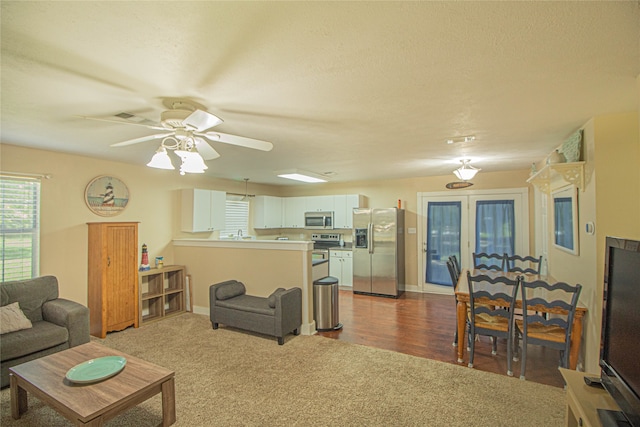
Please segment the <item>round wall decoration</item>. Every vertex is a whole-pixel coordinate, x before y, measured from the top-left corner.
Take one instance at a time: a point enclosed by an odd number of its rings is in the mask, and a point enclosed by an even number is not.
[[[85,201],[89,209],[96,214],[102,216],[114,216],[119,214],[127,206],[129,199],[129,191],[125,183],[116,177],[108,176],[98,176],[91,181],[87,186],[85,192]]]

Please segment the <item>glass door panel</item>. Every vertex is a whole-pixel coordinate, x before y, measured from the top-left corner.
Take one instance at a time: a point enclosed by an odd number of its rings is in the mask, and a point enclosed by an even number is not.
[[[454,255],[460,260],[461,224],[461,201],[445,201],[443,202],[429,202],[427,209],[427,244],[426,267],[426,282],[441,285],[452,286],[451,278],[446,265],[449,256]]]

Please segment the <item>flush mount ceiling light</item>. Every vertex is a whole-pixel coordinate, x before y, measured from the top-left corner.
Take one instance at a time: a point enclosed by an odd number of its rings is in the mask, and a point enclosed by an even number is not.
[[[463,165],[459,168],[453,171],[454,175],[459,179],[465,181],[471,180],[477,173],[481,169],[475,168],[469,164],[470,160],[466,159],[460,160]]]
[[[294,180],[310,183],[314,183],[327,182],[327,177],[323,175],[317,174],[310,172],[296,169],[292,170],[280,171],[276,173],[278,177]]]
[[[446,141],[447,144],[463,143],[467,143],[472,142],[475,140],[475,135],[466,135],[468,136],[463,136],[448,138]]]

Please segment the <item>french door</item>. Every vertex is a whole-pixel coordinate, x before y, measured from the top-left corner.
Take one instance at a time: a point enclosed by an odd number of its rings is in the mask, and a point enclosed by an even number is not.
[[[472,252],[506,253],[528,254],[529,230],[527,188],[520,189],[455,192],[419,193],[418,196],[421,213],[418,224],[419,232],[420,257],[419,264],[422,292],[452,293],[453,289],[446,263],[450,255],[455,255],[464,269],[473,265]]]

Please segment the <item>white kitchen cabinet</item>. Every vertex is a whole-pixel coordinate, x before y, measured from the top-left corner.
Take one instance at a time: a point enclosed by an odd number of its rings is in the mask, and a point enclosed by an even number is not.
[[[285,197],[283,200],[283,228],[304,228],[304,214],[306,210],[306,201],[307,197]]]
[[[283,210],[283,198],[272,196],[256,196],[253,202],[253,229],[263,229],[282,228]]]
[[[346,250],[330,250],[329,267],[329,275],[338,278],[339,282],[338,281],[339,286],[353,286],[353,262],[352,258],[353,254],[352,251]]]
[[[185,232],[207,232],[224,229],[225,225],[226,205],[226,193],[221,191],[198,189],[183,189],[181,192],[181,230]]]
[[[366,201],[364,196],[355,194],[350,195],[338,195],[334,196],[334,204],[335,208],[334,213],[334,229],[352,229],[353,225],[353,209],[355,208],[366,207]]]
[[[330,195],[328,196],[310,196],[306,197],[306,211],[311,212],[317,212],[315,211],[324,212],[334,212],[334,196]]]

